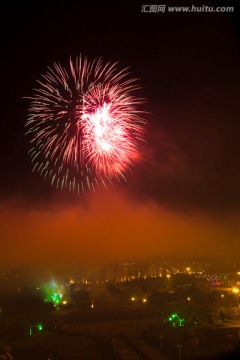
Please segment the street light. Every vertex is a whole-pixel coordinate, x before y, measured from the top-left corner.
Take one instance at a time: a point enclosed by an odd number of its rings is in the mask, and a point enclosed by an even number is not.
[[[234,287],[233,289],[232,287],[232,291],[234,294],[238,294],[239,292],[239,288]]]
[[[239,288],[235,287],[232,288],[232,292],[234,296],[235,298],[236,296],[236,305],[238,308],[238,300],[239,290],[240,292]]]

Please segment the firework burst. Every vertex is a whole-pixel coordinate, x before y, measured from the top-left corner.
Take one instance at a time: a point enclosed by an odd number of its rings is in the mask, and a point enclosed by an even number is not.
[[[145,121],[140,117],[138,107],[142,100],[131,94],[139,88],[136,79],[130,79],[128,69],[117,70],[117,63],[110,63],[104,64],[101,59],[92,61],[80,56],[74,62],[70,59],[69,69],[65,69],[60,64],[56,63],[43,75],[30,100],[29,114],[26,126],[31,137],[30,142],[32,146],[30,153],[34,169],[38,170],[45,178],[50,178],[53,186],[62,188],[66,187],[70,190],[79,192],[87,186],[91,191],[101,183],[105,185],[115,179],[124,178],[124,174],[139,157],[138,145],[143,137]]]

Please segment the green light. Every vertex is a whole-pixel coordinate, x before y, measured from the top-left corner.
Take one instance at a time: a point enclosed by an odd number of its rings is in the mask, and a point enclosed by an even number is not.
[[[183,324],[184,320],[185,319],[181,318],[180,317],[177,313],[173,313],[168,319],[169,323],[170,321],[174,327],[179,326],[184,326]]]
[[[48,302],[52,303],[56,306],[58,306],[61,302],[62,296],[63,298],[63,293],[61,287],[58,286],[56,282],[52,281],[52,282],[45,284],[42,288],[43,293],[44,297],[44,302],[48,303]]]
[[[29,331],[29,335],[32,336],[32,327],[30,327]]]
[[[179,318],[179,326],[183,326],[184,319]]]
[[[44,299],[44,302],[51,302],[55,304],[55,305],[59,305],[61,301],[61,298],[59,294],[54,292],[52,294],[51,292],[47,294]]]
[[[59,294],[58,293],[54,293],[50,295],[50,297],[52,301],[53,302],[55,302],[53,303],[57,305],[61,302],[61,298]]]
[[[37,326],[36,326],[39,331],[42,331],[43,330],[43,326],[42,323],[38,323]]]

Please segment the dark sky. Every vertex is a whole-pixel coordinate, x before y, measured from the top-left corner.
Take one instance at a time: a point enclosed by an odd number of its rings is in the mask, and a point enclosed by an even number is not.
[[[113,261],[126,257],[140,257],[172,254],[197,256],[202,255],[209,256],[213,254],[234,256],[239,249],[240,182],[239,145],[240,130],[239,89],[240,80],[239,63],[239,9],[235,6],[234,14],[207,13],[189,14],[156,13],[141,13],[141,5],[115,3],[111,5],[102,1],[98,3],[68,2],[54,2],[50,5],[40,1],[32,5],[21,2],[12,2],[1,6],[1,55],[2,67],[1,148],[0,211],[2,224],[0,232],[2,264],[10,266],[21,264],[42,264],[48,266],[66,263]],[[55,60],[66,66],[70,55],[74,57],[81,53],[91,59],[101,57],[106,61],[119,61],[121,67],[130,67],[132,75],[139,78],[142,88],[140,95],[146,98],[145,110],[149,112],[146,116],[148,121],[146,137],[147,143],[142,149],[142,162],[136,165],[127,176],[127,183],[113,185],[109,190],[78,197],[68,193],[60,193],[54,189],[37,174],[33,174],[27,153],[29,149],[28,140],[24,135],[28,104],[24,96],[31,96],[36,80]],[[198,1],[198,5],[227,6],[235,5],[230,1],[219,1],[205,2]],[[165,1],[169,5],[187,5],[182,1]]]

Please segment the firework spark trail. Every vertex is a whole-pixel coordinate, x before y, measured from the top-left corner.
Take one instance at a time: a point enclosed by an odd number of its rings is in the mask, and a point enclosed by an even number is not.
[[[143,137],[145,121],[139,115],[138,105],[143,101],[131,94],[139,88],[136,79],[129,78],[129,69],[117,70],[117,63],[111,63],[103,64],[102,59],[90,61],[80,56],[74,62],[71,58],[68,71],[58,63],[54,63],[53,68],[48,67],[47,71],[38,82],[38,87],[34,89],[34,95],[30,99],[29,115],[26,126],[31,137],[30,141],[32,148],[29,152],[35,169],[39,171],[45,178],[49,177],[53,185],[60,188],[67,187],[73,191],[83,190],[86,185],[90,190],[94,190],[101,182],[105,187],[107,182],[112,182],[113,178],[124,178],[124,174],[139,157],[138,145]]]

